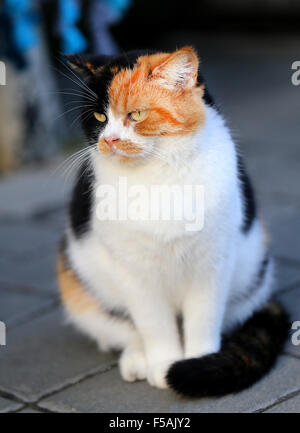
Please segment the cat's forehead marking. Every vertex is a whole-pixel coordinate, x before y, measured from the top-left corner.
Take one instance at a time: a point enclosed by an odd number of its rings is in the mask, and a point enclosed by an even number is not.
[[[160,70],[160,66],[173,59],[174,53],[156,53],[154,54],[142,54],[127,61],[122,57],[107,65],[105,71],[109,78],[106,89],[108,102],[107,107],[113,113],[115,118],[122,119],[123,126],[129,126],[128,114],[136,110],[149,110],[149,114],[145,120],[134,125],[135,132],[142,136],[171,135],[185,134],[194,130],[199,124],[204,122],[204,113],[202,101],[203,90],[199,87],[190,92],[178,86],[179,92],[174,91],[171,85],[167,87],[165,77]],[[170,84],[174,76],[170,75]]]
[[[152,70],[163,61],[170,54],[159,53],[161,54],[144,55],[137,57],[136,61],[130,65],[119,68],[115,66],[110,69],[113,74],[113,76],[108,90],[111,107],[116,114],[121,110],[128,110],[137,108],[136,104],[140,104],[139,108],[143,108],[142,105],[147,104],[147,100],[149,97],[149,91],[151,92],[154,88],[154,84],[150,85],[149,80]]]

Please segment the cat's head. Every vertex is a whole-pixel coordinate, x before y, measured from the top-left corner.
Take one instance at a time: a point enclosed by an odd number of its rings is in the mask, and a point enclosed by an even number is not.
[[[82,87],[85,93],[83,100],[82,126],[91,143],[96,143],[100,152],[124,161],[145,157],[155,153],[161,142],[166,140],[170,137],[177,137],[191,134],[203,125],[205,119],[203,98],[204,88],[202,82],[198,80],[198,71],[199,61],[196,52],[190,47],[185,47],[171,53],[160,52],[154,53],[131,52],[117,57],[103,56],[91,57],[67,56],[68,63],[82,76],[85,83]]]

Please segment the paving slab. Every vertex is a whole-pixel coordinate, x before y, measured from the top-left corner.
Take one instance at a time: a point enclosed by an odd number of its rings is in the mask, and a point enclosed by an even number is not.
[[[285,263],[281,261],[275,260],[275,287],[276,293],[298,285],[300,286],[300,264],[296,265],[289,263]]]
[[[10,224],[6,223],[2,223],[0,227],[0,237],[1,241],[0,248],[0,256],[4,258],[26,261],[30,261],[35,256],[41,254],[45,254],[45,251],[49,252],[55,249],[62,234],[58,230],[52,229],[52,230],[43,226],[29,222],[21,222],[19,223],[14,223]]]
[[[14,412],[21,408],[22,408],[23,405],[19,403],[6,399],[7,398],[0,397],[0,413]]]
[[[56,257],[53,253],[45,251],[37,256],[25,261],[21,260],[17,261],[0,257],[0,286],[5,287],[6,284],[10,287],[16,286],[17,288],[35,292],[41,294],[51,294],[55,295],[57,293],[56,268]]]
[[[187,413],[224,412],[252,412],[267,407],[274,403],[280,398],[294,391],[300,390],[300,360],[283,355],[272,372],[251,388],[235,395],[231,395],[218,399],[209,399],[189,400],[180,398],[168,390],[160,390],[152,388],[145,382],[139,382],[133,384],[122,382],[117,368],[103,374],[99,374],[63,391],[44,399],[39,403],[40,407],[57,412],[125,412],[166,412],[170,413],[177,412]]]
[[[298,321],[300,322],[300,287],[297,288],[278,295],[278,299],[284,304],[290,316],[291,322]],[[291,334],[290,338],[286,346],[286,351],[300,358],[300,344],[296,345],[292,344],[292,340],[291,336],[296,331],[291,330]],[[300,341],[300,335],[299,337],[299,343]]]
[[[34,219],[34,221],[39,223],[39,226],[44,227],[48,229],[54,230],[59,234],[63,233],[67,223],[68,209],[67,205],[69,204],[67,203],[66,202],[66,206],[62,208],[53,212],[48,212],[43,215],[38,217],[39,218]]]
[[[45,166],[27,168],[16,173],[1,180],[0,187],[0,199],[1,205],[0,214],[0,218],[10,221],[20,219],[29,218],[36,215],[65,206],[65,204],[69,199],[72,175],[67,180],[63,174],[63,170],[58,169],[61,159]]]
[[[298,393],[298,395],[283,402],[275,405],[275,406],[267,410],[265,413],[300,413],[300,396]]]
[[[55,305],[54,299],[41,297],[31,293],[23,293],[13,289],[5,288],[0,286],[0,296],[1,300],[0,305],[0,320],[4,322],[8,328],[8,330],[12,327],[16,326],[27,321],[39,312],[46,311]]]
[[[277,256],[300,262],[300,244],[299,240],[300,226],[300,208],[298,209],[295,205],[283,206],[278,203],[274,205],[263,208],[263,212],[268,222],[272,238],[272,248]]]
[[[70,384],[75,383],[87,374],[102,371],[115,361],[115,356],[111,354],[103,354],[98,351],[95,344],[79,334],[71,327],[64,324],[63,316],[59,310],[35,319],[24,325],[13,329],[10,333],[8,343],[5,347],[0,348],[0,390],[14,395],[28,402],[33,402],[45,395]]]

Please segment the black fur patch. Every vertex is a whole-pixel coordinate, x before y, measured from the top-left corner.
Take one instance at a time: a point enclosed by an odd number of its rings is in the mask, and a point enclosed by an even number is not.
[[[69,210],[71,225],[72,230],[76,237],[80,237],[81,236],[88,231],[91,215],[93,198],[92,200],[94,179],[94,175],[91,167],[89,161],[85,161],[82,165],[77,175],[77,179],[75,185],[70,205]]]
[[[267,251],[264,258],[261,263],[260,267],[252,283],[248,288],[248,289],[241,293],[238,293],[234,296],[229,299],[229,301],[230,305],[235,307],[236,308],[237,308],[239,303],[243,303],[248,300],[252,298],[252,296],[256,295],[258,291],[262,288],[262,284],[264,280],[270,259],[270,255],[269,251]]]
[[[168,384],[179,394],[190,397],[221,396],[240,391],[250,386],[262,378],[274,365],[278,355],[282,351],[284,343],[287,338],[290,327],[288,316],[280,304],[272,302],[260,311],[255,313],[246,323],[231,334],[223,338],[222,347],[220,352],[200,358],[178,361],[171,366],[167,375]]]
[[[97,96],[94,101],[89,100],[89,104],[93,104],[91,111],[102,113],[104,114],[109,103],[108,96],[109,87],[114,76],[117,72],[124,68],[133,68],[136,62],[138,57],[144,54],[151,54],[150,51],[135,50],[116,57],[103,55],[95,56],[80,56],[76,55],[72,56],[65,56],[69,63],[72,65],[74,70],[82,75],[89,89]],[[106,124],[105,122],[100,123],[96,120],[93,115],[85,115],[86,107],[83,107],[81,121],[82,127],[89,141],[94,144],[99,134]],[[93,95],[90,94],[88,90],[83,88],[88,98],[93,98]]]
[[[204,92],[203,99],[206,104],[213,107],[213,108],[219,112],[219,108],[216,104],[213,98],[208,89],[201,71],[201,69],[200,71],[201,65],[199,65],[197,81],[199,86],[202,85],[204,85]]]
[[[238,155],[238,173],[239,179],[241,183],[241,188],[244,205],[244,220],[242,228],[242,232],[246,233],[250,230],[255,219],[257,215],[256,203],[252,186],[250,180],[246,171],[244,163],[240,155]]]
[[[210,93],[209,92],[206,86],[205,88],[203,98],[203,99],[206,104],[215,108],[215,110],[219,111],[219,109]]]

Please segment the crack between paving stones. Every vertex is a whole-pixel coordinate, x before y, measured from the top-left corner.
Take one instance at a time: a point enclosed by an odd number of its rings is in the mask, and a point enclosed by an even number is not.
[[[22,399],[14,395],[13,393],[6,391],[0,389],[0,397],[11,401],[17,403],[24,405],[25,403]]]
[[[51,302],[50,305],[41,308],[33,312],[29,313],[18,320],[16,317],[15,321],[12,321],[11,324],[8,322],[8,326],[10,331],[15,329],[28,323],[33,320],[37,319],[46,314],[49,314],[53,312],[58,308],[60,304],[58,300]]]
[[[299,260],[292,258],[281,256],[279,256],[275,255],[275,260],[277,260],[282,264],[290,265],[295,267],[299,267],[300,269],[300,260]]]
[[[41,408],[46,409],[42,407],[44,406],[39,406],[39,403],[43,400],[48,398],[58,393],[66,390],[83,382],[88,379],[92,378],[98,375],[107,373],[108,372],[117,367],[117,362],[113,362],[115,363],[110,364],[104,368],[103,367],[96,370],[94,370],[90,372],[73,382],[64,385],[47,393],[46,393],[41,396],[34,402],[30,403],[31,404],[36,404],[38,408]]]
[[[12,413],[18,413],[22,412],[22,411],[27,409],[31,409],[38,412],[45,413],[58,413],[58,412],[47,409],[42,408],[38,406],[34,403],[30,403],[25,405],[19,409],[15,411],[12,411]]]
[[[293,391],[286,394],[280,397],[276,402],[272,403],[271,404],[264,407],[258,409],[252,412],[253,413],[262,413],[280,404],[281,403],[291,399],[299,394],[300,394],[300,389]],[[282,356],[296,358],[299,362],[299,358],[298,358],[294,355],[284,352],[282,355]]]
[[[299,361],[300,359],[300,353],[299,356],[296,355],[287,351],[284,351],[283,354],[284,356],[288,356],[293,358]]]
[[[15,409],[8,410],[4,412],[1,412],[0,410],[0,414],[6,414],[15,413],[19,413],[23,408],[24,410],[24,405],[19,408],[20,409],[14,410]]]
[[[117,366],[117,362],[114,362],[105,367],[101,367],[93,370],[87,373],[82,376],[76,378],[72,381],[49,391],[40,396],[35,400],[29,402],[25,400],[21,397],[16,395],[11,391],[7,391],[0,388],[0,396],[8,400],[27,406],[36,406],[36,409],[42,409],[45,411],[53,412],[39,405],[40,402],[46,398],[48,398],[56,394],[72,387],[76,385],[81,383],[86,380],[101,374],[103,374],[111,370]]]
[[[291,285],[284,286],[280,286],[283,288],[278,288],[274,293],[275,296],[279,296],[286,293],[296,289],[299,289],[300,287],[300,279],[294,283],[289,284]]]
[[[48,299],[53,298],[53,294],[51,294],[48,288],[48,292],[42,293],[41,289],[37,289],[30,286],[15,284],[7,281],[0,280],[0,284],[1,290],[8,291],[6,292],[13,291],[24,295],[29,294],[38,296],[43,299]],[[3,286],[7,286],[9,288],[7,288]]]
[[[263,408],[253,411],[253,413],[263,413],[268,410],[272,408],[277,406],[283,402],[287,401],[300,394],[300,389],[295,391],[294,391],[285,395],[280,398],[275,402]]]
[[[0,223],[9,224],[13,224],[22,222],[27,223],[37,222],[42,221],[46,221],[48,215],[49,216],[54,215],[58,212],[62,211],[66,209],[64,201],[63,203],[55,204],[48,206],[46,206],[39,210],[34,210],[26,215],[13,215],[11,212],[0,215]]]

